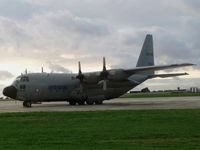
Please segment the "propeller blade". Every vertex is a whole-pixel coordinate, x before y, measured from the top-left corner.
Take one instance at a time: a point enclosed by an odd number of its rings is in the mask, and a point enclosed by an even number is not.
[[[80,61],[78,62],[79,74],[82,74],[81,69],[81,65]]]
[[[78,68],[79,72],[77,76],[76,75],[77,80],[78,78],[80,82],[80,92],[83,93],[83,83],[84,75],[82,73],[81,68],[81,64],[79,60],[78,64]]]
[[[103,90],[106,91],[107,89],[107,81],[105,80],[103,80]]]
[[[106,71],[106,61],[104,56],[103,59],[103,71]]]
[[[83,86],[81,81],[80,84],[80,92],[83,93]]]
[[[103,90],[106,91],[107,89],[107,82],[108,74],[109,74],[106,68],[106,60],[104,56],[103,59],[103,69],[100,76],[101,76],[101,77],[103,84]]]

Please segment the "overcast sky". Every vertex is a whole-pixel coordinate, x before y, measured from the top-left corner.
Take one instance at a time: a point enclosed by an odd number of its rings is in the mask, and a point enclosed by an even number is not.
[[[81,60],[83,71],[102,70],[102,57],[105,56],[107,60],[107,64],[109,68],[132,68],[135,66],[145,35],[149,33],[153,34],[154,40],[155,60],[156,64],[160,64],[183,63],[188,62],[198,64],[193,68],[175,70],[179,72],[188,72],[192,75],[179,79],[175,78],[164,80],[151,80],[139,87],[149,86],[156,89],[160,88],[177,87],[180,82],[182,87],[193,86],[200,86],[199,80],[200,70],[199,72],[200,60],[200,0],[140,0],[50,0],[0,0],[0,52],[1,56],[0,63],[0,88],[10,83],[13,79],[27,68],[29,72],[39,72],[42,65],[47,72],[77,72],[77,62]],[[191,78],[189,81],[183,78]]]

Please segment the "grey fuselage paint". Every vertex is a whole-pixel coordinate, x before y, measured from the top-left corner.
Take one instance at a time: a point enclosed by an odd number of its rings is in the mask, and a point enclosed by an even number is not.
[[[122,95],[139,84],[143,82],[147,79],[147,76],[141,75],[133,75],[126,79],[127,80],[119,81],[109,81],[107,86],[108,86],[107,90],[105,91],[103,90],[101,85],[97,84],[86,84],[84,85],[84,89],[82,93],[80,91],[80,81],[76,78],[77,74],[71,74],[51,73],[33,73],[29,74],[18,76],[17,79],[13,82],[12,86],[16,87],[17,91],[17,93],[16,100],[27,101],[38,102],[49,101],[64,101],[77,100],[85,98],[94,100],[108,100],[114,98],[116,98]],[[23,77],[27,77],[29,81],[26,81],[18,80],[22,78]]]

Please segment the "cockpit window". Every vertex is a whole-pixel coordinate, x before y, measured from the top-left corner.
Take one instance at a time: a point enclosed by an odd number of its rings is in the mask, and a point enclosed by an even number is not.
[[[21,77],[20,81],[24,82],[28,82],[29,80],[30,79],[26,76],[22,76],[24,77]]]
[[[20,76],[22,77],[18,77],[17,76],[16,81],[26,82],[29,82],[29,77],[25,76]]]

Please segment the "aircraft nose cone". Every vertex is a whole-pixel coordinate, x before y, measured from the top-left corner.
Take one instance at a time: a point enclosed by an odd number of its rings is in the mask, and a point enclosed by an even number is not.
[[[4,95],[13,99],[15,99],[17,95],[17,89],[13,86],[9,86],[3,89],[3,95]]]

